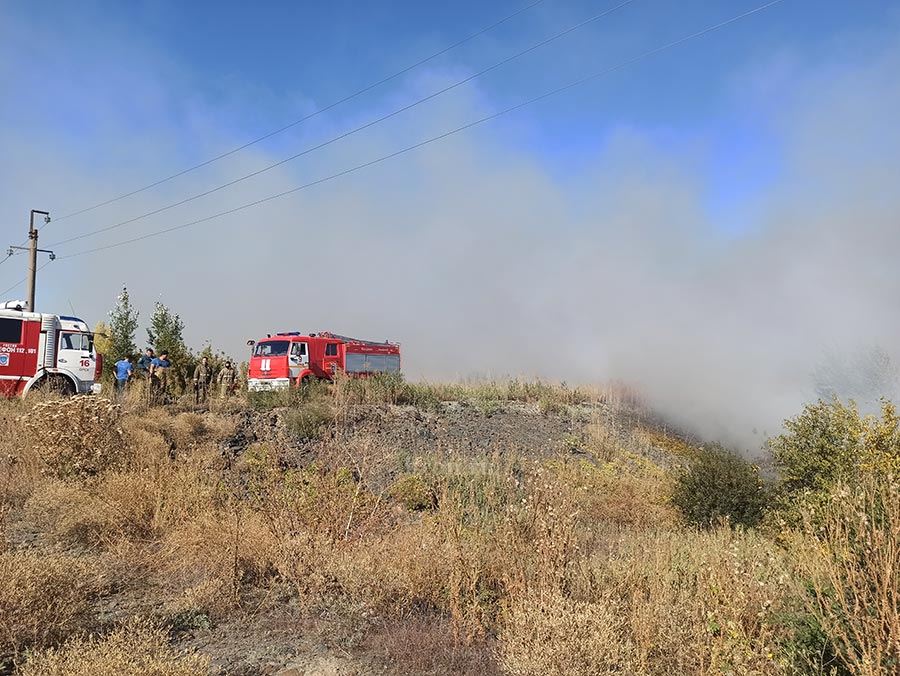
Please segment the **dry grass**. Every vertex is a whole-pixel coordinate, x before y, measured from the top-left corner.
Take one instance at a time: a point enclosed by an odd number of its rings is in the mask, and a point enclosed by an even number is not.
[[[101,582],[97,571],[87,562],[77,557],[50,554],[38,555],[22,552],[8,552],[0,554],[0,666],[5,658],[18,658],[24,650],[50,646],[72,634],[91,627],[93,623],[92,604],[101,587]]]
[[[546,467],[546,480],[558,488],[571,494],[573,503],[578,509],[580,520],[588,529],[612,525],[627,526],[639,526],[673,524],[679,520],[679,516],[670,504],[672,479],[669,474],[652,464],[626,454],[620,454],[611,461],[603,462],[591,459],[576,458],[549,462]]]
[[[194,618],[223,623],[287,602],[298,617],[340,616],[335,631],[347,631],[345,644],[385,666],[389,673],[636,674],[765,676],[795,673],[785,657],[793,637],[777,618],[805,602],[795,570],[818,585],[808,608],[843,650],[845,660],[861,676],[890,673],[899,629],[896,613],[897,494],[850,491],[836,497],[824,531],[810,532],[793,551],[778,547],[763,534],[721,528],[702,533],[684,528],[670,503],[673,476],[659,457],[682,453],[685,445],[657,432],[636,431],[609,412],[611,405],[635,406],[628,394],[526,382],[431,385],[372,379],[290,394],[296,417],[284,427],[289,442],[261,441],[225,458],[221,448],[245,413],[235,399],[224,412],[144,407],[137,393],[119,409],[99,403],[74,417],[85,438],[70,449],[61,401],[9,402],[0,413],[0,531],[8,551],[0,552],[0,661],[37,648],[21,674],[205,674],[203,661],[172,652],[163,633],[146,623],[128,624],[127,617]],[[411,460],[382,437],[339,433],[359,403],[438,406],[449,397],[483,405],[516,401],[551,410],[588,411],[586,425],[573,433],[564,456],[540,462],[500,453],[482,459],[436,453]],[[27,440],[14,434],[18,417],[37,421],[48,411],[57,416],[44,433],[34,421]],[[112,620],[97,597],[101,587],[121,602]],[[84,639],[80,634],[124,621],[126,625],[104,638]],[[328,415],[306,415],[318,405]]]
[[[499,676],[502,672],[494,656],[494,641],[488,638],[470,642],[461,642],[454,637],[452,627],[446,619],[439,616],[414,615],[405,619],[387,622],[373,629],[366,638],[362,647],[371,660],[378,664],[387,676],[462,674],[477,674],[481,676]]]
[[[587,404],[602,404],[617,410],[641,408],[642,404],[639,394],[633,389],[619,383],[613,383],[600,387],[577,386],[572,388],[566,384],[537,380],[486,380],[451,383],[408,382],[398,375],[387,374],[364,379],[342,377],[336,378],[332,394],[339,405],[388,403],[398,405],[411,405],[423,408],[435,408],[443,402],[466,401],[481,405],[491,402],[516,402],[538,404],[543,412],[561,412],[568,406]]]
[[[857,485],[837,484],[824,508],[814,516],[807,513],[804,538],[797,541],[799,565],[813,592],[806,599],[810,611],[834,643],[837,651],[852,674],[859,676],[877,676],[900,671],[900,484],[892,475],[881,476],[867,475]]]
[[[216,619],[226,617],[228,613],[240,607],[244,593],[249,589],[263,587],[275,572],[276,553],[274,540],[259,515],[241,506],[235,506],[231,509],[203,513],[180,525],[174,527],[163,537],[154,575],[160,587],[168,588],[171,599],[167,605],[172,614],[197,611]]]
[[[556,591],[523,595],[513,602],[509,610],[500,651],[502,663],[508,673],[517,676],[598,676],[640,673],[632,670],[636,661],[635,648],[622,627],[615,607],[597,600],[587,602],[574,600]]]
[[[209,676],[208,659],[196,654],[183,654],[169,647],[167,632],[146,621],[135,620],[104,637],[75,638],[58,648],[53,648],[35,653],[20,671],[21,676]]]
[[[777,657],[784,630],[771,621],[773,610],[782,606],[790,593],[786,564],[774,548],[755,536],[741,535],[726,529],[708,534],[690,531],[629,533],[609,545],[608,552],[581,562],[562,586],[536,587],[513,602],[501,633],[503,662],[511,672],[521,674],[560,673],[587,674],[782,674],[788,669]]]
[[[119,423],[120,413],[119,407],[105,399],[87,396],[78,396],[68,399],[39,401],[17,419],[21,426],[22,434],[29,446],[36,449],[48,472],[61,478],[83,479],[97,475],[109,469],[124,467],[130,456],[130,448],[124,441],[122,430]]]
[[[72,484],[57,480],[47,480],[39,484],[24,506],[23,515],[25,520],[64,543],[93,545],[110,543],[120,540],[145,541],[159,537],[190,515],[214,502],[216,487],[191,463],[148,464],[144,469],[109,473],[91,484]]]

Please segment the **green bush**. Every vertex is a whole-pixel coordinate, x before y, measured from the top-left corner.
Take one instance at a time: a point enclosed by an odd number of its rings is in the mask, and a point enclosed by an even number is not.
[[[853,403],[846,405],[835,399],[831,401],[820,400],[815,404],[808,404],[799,416],[785,421],[784,425],[787,432],[770,440],[769,447],[779,473],[779,489],[784,496],[791,496],[808,491],[819,491],[828,489],[836,478],[850,470],[856,461],[865,432],[865,425]]]
[[[248,392],[248,403],[252,409],[260,411],[267,411],[279,408],[295,407],[307,402],[321,400],[329,396],[329,384],[325,381],[314,379],[309,379],[299,387],[291,386],[277,390],[254,392]]]
[[[688,522],[700,526],[706,527],[726,518],[730,524],[751,527],[758,525],[764,514],[768,493],[756,467],[728,450],[718,445],[708,445],[695,450],[689,459],[688,465],[678,473],[673,491],[672,502],[682,513]]]
[[[883,401],[881,417],[860,415],[854,403],[844,404],[835,398],[830,401],[819,400],[816,404],[806,405],[802,413],[796,417],[785,421],[786,432],[770,440],[769,445],[779,477],[778,496],[782,513],[789,523],[796,523],[804,511],[820,512],[827,502],[834,486],[841,481],[857,483],[859,479],[874,474],[882,476],[897,475],[900,470],[900,421],[893,405]]]
[[[389,490],[389,494],[409,511],[421,511],[432,508],[436,505],[436,497],[433,490],[424,479],[415,474],[408,474],[400,477],[393,483]]]
[[[287,432],[298,441],[307,441],[321,439],[329,426],[334,420],[334,413],[328,404],[323,401],[310,401],[298,407],[286,410],[283,414],[283,419]]]
[[[782,655],[792,674],[801,675],[853,676],[838,655],[834,642],[825,632],[816,616],[799,607],[793,609],[774,613],[771,620],[775,625],[783,627],[787,633],[780,646]],[[812,596],[813,592],[807,589],[806,593]]]

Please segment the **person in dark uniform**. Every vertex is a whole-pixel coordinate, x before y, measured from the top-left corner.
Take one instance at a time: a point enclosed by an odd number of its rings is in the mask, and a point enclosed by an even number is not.
[[[223,368],[218,377],[218,381],[220,389],[220,398],[227,398],[233,393],[235,384],[237,379],[237,373],[231,361],[230,360],[225,362],[224,368]]]
[[[207,400],[209,387],[212,381],[212,369],[208,361],[208,358],[204,356],[194,372],[195,403],[205,403]]]

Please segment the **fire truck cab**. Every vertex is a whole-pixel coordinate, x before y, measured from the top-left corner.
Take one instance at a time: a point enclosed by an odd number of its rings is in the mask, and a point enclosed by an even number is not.
[[[99,382],[102,366],[102,357],[95,352],[92,331],[84,321],[76,317],[30,312],[24,309],[27,305],[22,301],[0,302],[0,394],[7,396],[23,396],[36,387],[46,387],[63,394],[71,394],[101,391]]]
[[[253,391],[264,391],[302,385],[305,380],[314,379],[331,380],[339,372],[354,377],[363,377],[376,373],[400,372],[400,347],[397,343],[360,340],[326,332],[305,334],[298,332],[286,332],[248,343],[253,349],[248,371],[248,390]]]

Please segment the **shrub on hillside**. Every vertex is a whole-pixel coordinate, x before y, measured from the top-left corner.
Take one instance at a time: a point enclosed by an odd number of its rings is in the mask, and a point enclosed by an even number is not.
[[[334,420],[334,413],[325,401],[310,401],[298,407],[286,410],[283,414],[283,419],[287,432],[299,442],[321,439],[330,425]]]
[[[846,405],[835,399],[830,401],[819,400],[816,404],[807,404],[801,414],[783,423],[787,432],[769,440],[769,447],[779,472],[779,487],[783,495],[792,496],[807,491],[816,491],[827,489],[837,477],[849,471],[856,462],[865,432],[865,425],[854,403]]]
[[[389,494],[409,511],[421,511],[433,508],[436,504],[436,497],[434,491],[423,478],[416,474],[407,474],[398,478],[390,487]]]
[[[881,417],[860,415],[854,403],[844,404],[836,399],[827,402],[822,400],[806,406],[801,414],[784,422],[787,432],[770,440],[769,445],[779,476],[778,492],[783,506],[793,522],[798,519],[801,510],[814,504],[823,505],[836,482],[843,481],[855,482],[858,478],[873,473],[885,476],[900,472],[900,420],[891,402],[883,402]]]
[[[706,527],[726,519],[730,524],[748,527],[756,526],[763,517],[767,501],[767,490],[759,474],[758,468],[731,452],[715,444],[695,449],[687,464],[677,476],[672,500],[690,524]]]

